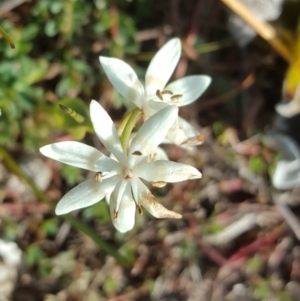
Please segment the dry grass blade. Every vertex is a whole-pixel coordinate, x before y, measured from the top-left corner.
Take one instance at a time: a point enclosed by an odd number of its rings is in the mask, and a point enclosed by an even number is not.
[[[300,240],[300,223],[299,221],[294,214],[286,204],[286,200],[284,200],[290,196],[287,194],[283,194],[282,196],[278,198],[274,197],[274,202],[276,205],[276,207],[285,220],[286,222],[290,227],[294,233],[298,240]]]

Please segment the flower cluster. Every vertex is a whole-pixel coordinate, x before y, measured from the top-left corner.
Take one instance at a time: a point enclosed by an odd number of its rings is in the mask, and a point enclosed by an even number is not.
[[[111,154],[110,158],[95,148],[79,142],[69,141],[56,143],[44,146],[40,150],[42,154],[63,163],[95,172],[97,176],[80,184],[68,192],[59,202],[56,208],[56,215],[65,214],[77,209],[83,208],[95,204],[105,197],[109,203],[111,216],[115,227],[121,232],[126,232],[134,227],[136,210],[141,215],[144,207],[156,218],[181,218],[181,215],[167,209],[158,202],[145,184],[146,181],[159,188],[167,183],[173,183],[190,179],[201,178],[201,174],[195,167],[170,161],[159,155],[158,145],[164,141],[166,137],[173,142],[180,145],[195,145],[199,143],[199,134],[189,123],[178,117],[178,107],[188,104],[196,100],[203,92],[210,82],[210,78],[206,76],[190,76],[176,81],[166,86],[167,82],[172,74],[180,57],[181,46],[179,39],[171,39],[155,56],[151,62],[146,74],[145,88],[138,80],[136,74],[130,66],[118,59],[100,57],[100,61],[108,77],[117,90],[125,97],[131,100],[137,107],[136,112],[140,112],[144,118],[144,122],[131,141],[129,139],[134,122],[138,121],[139,114],[131,114],[129,118],[123,118],[127,122],[124,127],[120,138],[113,122],[108,114],[99,103],[92,99],[90,106],[90,116],[95,131],[101,142]]]

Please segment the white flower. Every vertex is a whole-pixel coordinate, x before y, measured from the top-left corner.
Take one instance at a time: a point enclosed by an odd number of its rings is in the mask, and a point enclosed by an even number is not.
[[[171,83],[166,85],[172,75],[181,55],[181,43],[178,38],[174,38],[164,45],[156,54],[151,61],[146,73],[145,82],[145,89],[138,79],[134,70],[126,63],[116,58],[100,57],[100,62],[106,74],[113,85],[121,95],[130,100],[139,108],[143,111],[145,119],[168,105],[175,105],[179,107],[187,105],[197,100],[206,89],[212,80],[209,76],[199,75],[186,76]],[[178,117],[178,121],[169,132],[167,137],[174,143],[178,145],[196,145],[202,143],[197,138],[199,135],[198,131],[182,118]]]
[[[151,117],[143,124],[128,147],[128,157],[124,152],[114,124],[105,110],[95,100],[90,103],[90,115],[96,133],[101,142],[113,155],[117,161],[111,159],[98,150],[82,143],[71,141],[56,143],[44,146],[40,150],[43,155],[67,164],[99,173],[103,172],[104,176],[99,175],[94,179],[88,180],[80,184],[67,193],[59,202],[56,208],[56,215],[65,214],[71,211],[95,204],[106,196],[110,197],[110,210],[114,225],[122,233],[134,228],[136,207],[141,215],[143,206],[154,216],[160,218],[169,217],[174,218],[181,218],[181,215],[166,209],[159,203],[140,179],[153,183],[162,183],[167,182],[172,183],[189,179],[201,178],[201,173],[193,167],[187,165],[164,160],[160,160],[149,162],[149,156],[162,141],[176,120],[178,112],[177,107],[169,106]]]
[[[275,108],[278,114],[286,118],[291,118],[300,113],[300,82],[297,86],[294,96],[294,97],[290,102],[286,103],[282,103],[276,104]]]
[[[20,265],[22,258],[22,252],[19,248],[17,244],[14,242],[7,242],[1,239],[0,240],[0,255],[6,265],[13,267]]]
[[[284,134],[273,134],[269,137],[274,140],[276,147],[281,153],[281,157],[277,163],[274,172],[272,176],[272,183],[274,187],[281,190],[285,190],[294,188],[300,185],[300,149],[298,145],[294,139]]]

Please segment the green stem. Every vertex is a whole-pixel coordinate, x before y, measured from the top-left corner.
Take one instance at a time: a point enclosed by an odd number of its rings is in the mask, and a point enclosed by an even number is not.
[[[132,111],[127,112],[121,121],[117,128],[118,134],[120,138],[128,121],[130,119],[132,114],[134,110],[130,110]]]
[[[10,45],[12,49],[15,49],[15,45],[11,36],[0,26],[0,33],[4,38],[5,39],[7,40]]]
[[[129,264],[128,260],[115,250],[108,244],[100,238],[98,237],[96,233],[75,217],[71,215],[67,214],[62,216],[62,218],[69,222],[76,229],[81,231],[90,237],[95,243],[98,247],[108,254],[113,257],[121,264],[125,266]],[[51,201],[44,193],[44,192],[40,190],[29,176],[17,165],[13,159],[7,152],[3,147],[0,147],[0,155],[7,166],[12,172],[27,183],[32,189],[36,195],[42,202],[46,204],[54,211],[55,206]]]
[[[123,149],[126,154],[127,154],[127,151],[128,141],[130,137],[132,131],[136,124],[140,118],[142,114],[142,112],[139,108],[135,108],[131,113],[130,117],[128,119],[121,136],[120,138]],[[125,117],[126,119],[126,116]]]

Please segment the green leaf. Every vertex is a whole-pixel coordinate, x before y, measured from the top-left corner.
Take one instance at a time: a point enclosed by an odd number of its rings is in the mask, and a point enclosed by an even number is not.
[[[249,271],[251,273],[258,273],[261,269],[262,268],[262,264],[261,259],[257,256],[255,256],[251,258],[246,262],[246,267],[248,272]]]
[[[261,300],[267,298],[271,297],[272,295],[272,291],[269,284],[265,281],[261,281],[258,286],[254,289],[254,298]]]
[[[41,249],[34,245],[29,245],[26,250],[26,261],[29,265],[33,265],[38,263],[41,259],[45,257],[45,255]]]
[[[249,167],[251,171],[258,174],[262,174],[262,173],[266,172],[267,168],[267,164],[266,163],[262,157],[254,156],[253,156],[249,158]]]
[[[55,20],[49,20],[45,25],[45,33],[48,37],[52,37],[56,35],[57,33],[57,26],[55,22]]]
[[[61,109],[58,104],[53,106],[53,120],[56,126],[65,130],[71,134],[76,140],[82,140],[87,132],[93,133],[93,128],[91,124],[88,110],[87,106],[81,99],[77,98],[66,98],[59,101],[59,103],[74,110],[84,118],[84,122],[80,124],[67,114],[63,111]]]
[[[57,219],[53,218],[49,219],[48,219],[42,223],[42,229],[46,235],[55,235],[57,233],[58,229]]]
[[[67,165],[63,165],[61,172],[62,177],[64,178],[69,186],[73,186],[78,182],[81,177],[81,173],[82,173],[81,169],[79,169],[79,168]]]
[[[84,209],[83,213],[83,217],[87,220],[93,219],[94,218],[98,218],[100,221],[105,222],[105,223],[110,221],[110,214],[107,203],[103,200],[103,201],[98,200],[100,201],[94,205]]]

